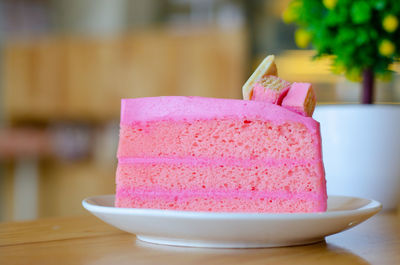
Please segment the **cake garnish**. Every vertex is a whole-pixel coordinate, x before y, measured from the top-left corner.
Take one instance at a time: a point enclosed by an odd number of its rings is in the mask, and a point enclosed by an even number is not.
[[[294,82],[291,86],[288,93],[284,98],[282,102],[282,107],[291,110],[304,116],[311,117],[314,111],[316,103],[316,98],[315,93],[310,83],[300,83]]]
[[[251,100],[253,91],[253,86],[263,78],[269,75],[276,76],[278,75],[277,70],[277,68],[275,62],[275,57],[274,55],[270,55],[265,58],[242,87],[243,99],[247,100]]]
[[[245,100],[249,100],[260,101],[280,105],[285,108],[301,115],[311,117],[314,111],[316,103],[316,98],[315,93],[310,83],[301,83],[297,82],[291,83],[282,79],[277,76],[277,68],[274,55],[269,55],[261,63],[247,81],[242,88],[243,98]]]
[[[262,78],[259,82],[255,83],[252,90],[253,91],[251,99],[257,101],[262,101],[274,104],[281,105],[283,98],[287,94],[291,84],[288,82],[276,76],[269,75]]]

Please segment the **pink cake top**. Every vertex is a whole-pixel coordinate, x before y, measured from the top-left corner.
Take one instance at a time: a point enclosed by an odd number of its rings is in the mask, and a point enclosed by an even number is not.
[[[122,99],[121,104],[121,125],[129,125],[134,122],[142,122],[158,120],[187,120],[187,121],[203,119],[224,118],[238,118],[251,119],[272,120],[277,122],[296,121],[305,124],[311,131],[315,132],[319,130],[319,123],[310,117],[305,117],[282,107],[277,105],[258,101],[197,97],[171,96],[165,96],[163,97],[152,97],[128,99]]]

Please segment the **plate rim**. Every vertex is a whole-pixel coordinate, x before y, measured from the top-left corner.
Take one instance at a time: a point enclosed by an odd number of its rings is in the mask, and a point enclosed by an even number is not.
[[[82,206],[90,212],[97,212],[122,215],[141,215],[170,217],[205,219],[247,219],[250,217],[253,219],[319,219],[340,217],[364,214],[375,214],[382,209],[382,204],[375,200],[352,196],[340,195],[328,195],[328,198],[333,197],[337,197],[364,200],[368,200],[367,204],[356,209],[332,211],[308,213],[253,213],[233,212],[235,213],[227,212],[207,212],[185,211],[154,209],[130,208],[122,208],[100,205],[92,203],[96,198],[105,197],[115,197],[115,194],[107,194],[103,195],[100,195],[88,197],[82,200]]]

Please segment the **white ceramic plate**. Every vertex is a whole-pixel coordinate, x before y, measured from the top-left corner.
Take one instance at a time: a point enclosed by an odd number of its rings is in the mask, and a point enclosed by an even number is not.
[[[348,229],[364,221],[378,212],[382,207],[379,202],[360,198],[341,196],[328,196],[328,212],[318,213],[283,213],[279,214],[259,213],[220,213],[176,211],[162,210],[118,208],[114,207],[114,195],[104,195],[85,199],[82,203],[83,207],[107,223],[120,229],[137,235],[140,240],[153,243],[182,246],[205,247],[239,248],[271,247],[297,245],[313,243],[323,240],[325,236],[331,235]]]

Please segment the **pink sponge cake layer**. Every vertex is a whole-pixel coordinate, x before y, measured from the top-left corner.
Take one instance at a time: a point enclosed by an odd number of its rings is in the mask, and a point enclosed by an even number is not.
[[[122,99],[120,138],[118,152],[119,161],[116,179],[116,206],[120,207],[225,212],[317,212],[326,210],[326,189],[324,171],[321,156],[321,146],[319,123],[311,118],[297,114],[279,106],[262,102],[226,99],[191,97],[159,97],[153,98]]]

